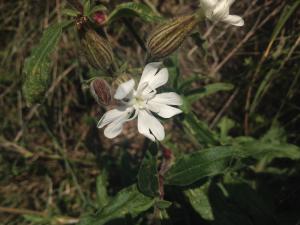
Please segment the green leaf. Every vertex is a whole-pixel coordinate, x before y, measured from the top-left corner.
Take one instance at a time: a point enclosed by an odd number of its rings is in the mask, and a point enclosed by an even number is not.
[[[199,187],[195,188],[188,189],[184,191],[185,196],[187,197],[194,210],[200,215],[203,219],[211,221],[214,220],[213,210],[211,205],[210,202],[208,195],[209,182],[206,182],[205,184]]]
[[[229,135],[229,131],[233,128],[234,128],[236,124],[235,121],[234,121],[227,117],[223,117],[219,123],[218,122],[218,127],[220,130],[220,137],[222,141],[222,142],[227,140],[226,139],[230,138]]]
[[[23,91],[26,99],[28,103],[34,103],[40,101],[44,95],[48,87],[50,79],[49,73],[50,71],[50,62],[49,55],[52,53],[56,46],[62,33],[62,29],[67,24],[63,23],[55,24],[49,27],[44,31],[43,36],[39,44],[33,51],[30,57],[26,59],[24,68],[25,80],[23,86]]]
[[[78,16],[80,13],[79,11],[72,9],[66,8],[62,10],[62,14],[67,16],[74,17]]]
[[[188,89],[190,89],[192,83],[194,83],[194,82],[202,80],[206,78],[205,76],[198,75],[194,75],[189,78],[185,79],[181,82],[180,83],[178,89],[179,92],[183,92],[186,93]]]
[[[227,83],[213,83],[215,84],[210,84],[198,89],[190,91],[187,94],[186,92],[187,99],[190,103],[191,104],[196,101],[202,98],[213,94],[220,91],[229,91],[233,89],[235,87],[231,84]]]
[[[285,130],[281,127],[276,123],[272,125],[272,126],[260,139],[261,142],[277,144],[284,143],[286,143],[287,139]]]
[[[164,209],[169,208],[172,204],[172,202],[164,200],[156,200],[155,205],[157,207],[160,209]]]
[[[158,172],[157,169],[157,162],[156,157],[148,150],[141,164],[138,174],[137,178],[138,180],[138,186],[140,191],[144,194],[150,197],[153,197],[158,196],[159,192]]]
[[[216,134],[211,131],[206,124],[198,119],[193,113],[188,113],[190,114],[186,114],[183,123],[186,131],[190,136],[191,138],[196,139],[197,142],[204,146],[208,146],[217,145],[218,143]]]
[[[129,3],[124,3],[120,4],[112,11],[108,17],[108,23],[111,23],[116,20],[123,17],[129,17],[136,16],[147,22],[152,22],[160,20],[161,18],[156,15],[155,14],[147,5],[141,3],[127,2]]]
[[[290,144],[285,143],[281,144],[263,143],[265,142],[258,141],[254,141],[252,142],[244,143],[242,147],[245,150],[243,151],[247,154],[244,156],[250,156],[256,159],[262,159],[264,160],[264,164],[266,164],[272,161],[273,159],[278,158],[287,158],[293,160],[299,160],[300,158],[300,148],[297,146]]]
[[[205,149],[179,158],[166,174],[165,177],[165,183],[171,185],[176,185],[183,186],[191,184],[200,179],[226,173],[226,172],[239,169],[246,165],[245,163],[241,163],[241,160],[248,158],[259,159],[266,157],[270,160],[276,158],[289,158],[295,160],[300,160],[300,148],[294,145],[288,144],[277,144],[263,143],[259,141],[253,141],[251,142],[246,142],[241,145],[231,146],[222,146]]]
[[[102,225],[106,223],[111,220],[116,219],[123,218],[128,214],[134,217],[152,207],[154,203],[154,199],[148,197],[139,192],[135,184],[129,187],[122,190],[103,208],[97,213],[93,215],[84,216],[80,221],[79,225]]]
[[[91,4],[90,0],[84,0],[83,9],[84,15],[86,16],[90,15],[91,5]]]
[[[229,168],[231,163],[235,156],[239,154],[239,152],[236,147],[228,146],[221,147],[216,147],[210,148],[184,156],[178,159],[175,163],[165,175],[165,183],[171,185],[176,185],[183,186],[191,184],[200,179],[206,177],[214,176],[215,175],[225,173]]]
[[[108,204],[109,198],[109,197],[107,193],[107,174],[104,169],[102,173],[102,174],[97,177],[96,182],[96,187],[97,201],[97,205],[100,209],[101,208]]]

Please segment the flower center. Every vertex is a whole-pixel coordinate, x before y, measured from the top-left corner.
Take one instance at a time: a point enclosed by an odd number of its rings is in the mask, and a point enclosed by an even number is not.
[[[137,108],[141,109],[145,108],[145,101],[143,97],[139,95],[135,95],[137,96],[134,96],[133,101],[134,99],[133,103]]]

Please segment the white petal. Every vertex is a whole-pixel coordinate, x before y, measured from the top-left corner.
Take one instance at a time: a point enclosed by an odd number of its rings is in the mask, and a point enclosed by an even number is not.
[[[209,11],[214,9],[218,1],[216,0],[201,0],[200,3],[200,5],[204,11],[210,10]]]
[[[176,93],[174,92],[168,92],[166,93],[156,94],[154,98],[150,100],[150,102],[154,102],[163,104],[172,105],[183,105],[181,97]]]
[[[135,85],[135,81],[132,79],[130,80],[125,82],[119,85],[119,87],[118,87],[114,96],[115,99],[120,100],[126,97],[129,93],[133,91]]]
[[[99,121],[97,125],[98,128],[102,128],[108,124],[111,123],[116,120],[120,118],[122,118],[128,114],[126,108],[117,108],[119,109],[114,109],[106,112]]]
[[[150,113],[145,110],[141,110],[139,113],[138,118],[138,130],[139,132],[153,141],[155,141],[155,138],[160,141],[164,139],[165,135],[164,128],[160,122]],[[151,134],[150,132],[151,130]]]
[[[216,6],[213,11],[212,19],[217,20],[222,20],[228,16],[229,14],[229,4],[228,0],[221,0]]]
[[[222,21],[233,25],[236,26],[242,26],[244,25],[244,21],[240,16],[234,15],[229,15],[222,20]]]
[[[147,105],[150,110],[156,113],[160,116],[164,118],[170,118],[174,116],[175,115],[182,113],[182,110],[179,109],[168,105],[154,102],[149,101]]]
[[[139,89],[141,85],[141,84],[146,83],[154,77],[154,76],[157,72],[160,67],[161,67],[162,63],[160,62],[152,62],[154,63],[150,63],[146,65],[144,69],[137,89],[138,91]]]
[[[124,123],[129,120],[129,118],[133,111],[133,108],[127,108],[125,112],[127,113],[125,114],[121,114],[123,115],[117,118],[117,119],[113,121],[105,128],[104,133],[104,134],[106,137],[111,139],[116,137],[117,136],[122,132],[123,126]]]
[[[122,133],[124,121],[115,121],[113,122],[107,126],[104,130],[104,134],[106,137],[111,139],[116,137],[117,136]]]
[[[162,68],[152,79],[148,81],[149,87],[152,89],[145,89],[147,90],[146,93],[156,89],[161,86],[167,83],[168,79],[169,76],[168,71],[166,68]]]

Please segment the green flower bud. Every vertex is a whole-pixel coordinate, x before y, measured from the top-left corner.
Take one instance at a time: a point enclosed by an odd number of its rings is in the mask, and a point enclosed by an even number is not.
[[[104,38],[99,35],[93,30],[89,28],[87,30],[83,29],[79,31],[82,48],[85,56],[90,65],[94,67],[95,69],[99,69],[109,74],[112,74],[114,70],[114,59],[112,49],[108,40]]]
[[[189,35],[194,28],[198,22],[198,17],[195,15],[190,15],[186,16],[182,16],[162,24],[155,28],[153,32],[149,36],[147,40],[148,57],[152,59],[160,59],[168,56],[178,49],[187,36]]]
[[[90,89],[91,93],[98,104],[108,106],[106,105],[110,105],[112,102],[112,94],[110,85],[103,79],[97,78],[93,80],[90,85]]]

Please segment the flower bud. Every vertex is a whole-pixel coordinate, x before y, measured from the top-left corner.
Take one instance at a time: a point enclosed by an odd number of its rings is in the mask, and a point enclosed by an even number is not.
[[[185,39],[191,32],[196,25],[198,21],[197,16],[193,15],[189,15],[187,16],[182,16],[173,20],[167,22],[158,26],[154,30],[149,36],[147,40],[147,48],[149,56],[152,60],[155,59],[160,59],[165,57],[171,54],[180,47],[180,46]]]
[[[112,49],[108,40],[104,38],[99,35],[93,30],[88,28],[87,30],[83,29],[79,32],[83,51],[86,58],[90,65],[94,67],[95,69],[99,69],[107,73],[111,74],[114,68],[113,67],[114,60],[113,55]]]
[[[94,22],[99,25],[102,26],[106,23],[107,19],[107,15],[103,12],[102,11],[98,11],[94,14],[93,18]]]
[[[111,89],[110,85],[103,79],[97,78],[93,80],[90,85],[90,89],[91,93],[99,105],[110,105],[112,102],[112,96]]]

